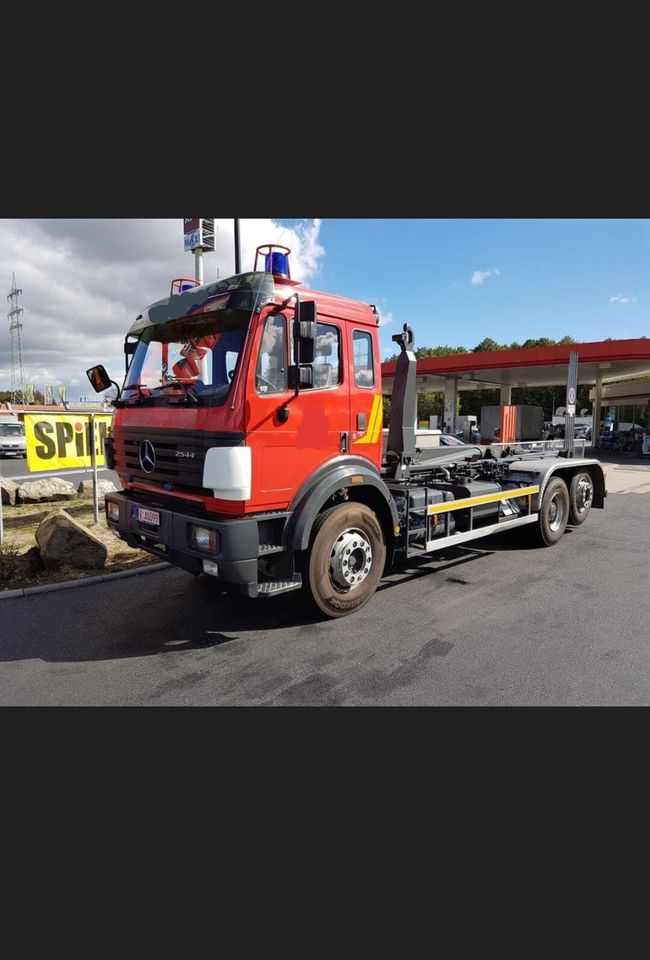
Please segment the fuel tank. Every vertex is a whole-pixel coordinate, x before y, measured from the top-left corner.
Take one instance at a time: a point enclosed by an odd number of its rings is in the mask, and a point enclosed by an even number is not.
[[[393,493],[400,521],[409,531],[408,538],[409,544],[424,542],[426,538],[426,528],[427,508],[434,505],[450,502],[455,498],[450,489],[439,489],[423,486],[404,486],[403,488]],[[433,536],[442,535],[445,529],[442,524],[433,529]],[[454,528],[453,514],[450,518],[450,531]]]
[[[502,486],[494,482],[476,481],[470,481],[464,484],[452,483],[451,488],[455,500],[462,500],[496,494],[502,491]],[[497,521],[499,512],[499,501],[494,501],[483,504],[473,505],[473,527]],[[456,528],[460,531],[470,530],[470,509],[455,511]]]

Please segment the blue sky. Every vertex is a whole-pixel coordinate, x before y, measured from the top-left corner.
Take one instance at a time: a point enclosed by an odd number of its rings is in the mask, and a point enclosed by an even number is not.
[[[252,270],[256,245],[274,242],[292,247],[292,274],[312,287],[377,304],[386,324],[380,329],[384,355],[395,352],[390,338],[409,321],[419,346],[444,345],[474,347],[487,336],[503,343],[543,336],[559,339],[568,333],[578,341],[650,336],[650,220],[502,220],[326,219],[280,220],[242,219],[242,270]],[[71,399],[88,391],[84,370],[100,361],[118,376],[123,368],[123,338],[131,322],[147,305],[167,295],[171,278],[193,276],[194,264],[182,241],[183,220],[91,219],[25,220],[0,220],[0,273],[7,296],[15,272],[24,308],[22,342],[26,383],[67,385]],[[234,274],[233,220],[217,220],[218,250],[205,256],[205,280]],[[5,316],[0,326],[0,390],[9,388],[11,373],[9,326]]]
[[[472,348],[487,335],[502,343],[546,335],[558,339],[567,334],[580,341],[649,336],[648,309],[650,302],[650,220],[487,220],[467,219],[445,220],[330,220],[323,218],[318,239],[325,252],[313,287],[376,303],[392,321],[382,329],[382,345],[392,353],[391,336],[407,321],[415,328],[416,345],[459,344]],[[299,221],[282,220],[282,224],[293,225]]]

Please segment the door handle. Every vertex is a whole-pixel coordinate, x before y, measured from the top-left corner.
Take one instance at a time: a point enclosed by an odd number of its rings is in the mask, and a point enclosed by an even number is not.
[[[345,453],[349,452],[349,432],[342,432],[340,435],[340,452]]]

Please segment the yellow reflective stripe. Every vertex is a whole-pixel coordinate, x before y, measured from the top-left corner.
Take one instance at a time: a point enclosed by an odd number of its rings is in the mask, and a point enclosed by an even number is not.
[[[371,443],[376,443],[376,427],[379,421],[380,413],[382,404],[380,395],[374,398],[370,423],[368,428],[367,435],[370,438],[368,442]]]
[[[376,399],[377,407],[377,417],[374,430],[372,443],[374,444],[378,442],[383,425],[383,406],[382,397],[378,396]]]
[[[512,490],[483,496],[464,499],[447,503],[430,505],[428,508],[428,515],[450,512],[483,504],[518,498],[524,496],[531,496],[539,493],[541,487],[537,486],[531,486],[516,490]]]
[[[382,422],[380,415],[382,410],[382,396],[376,396],[373,401],[368,428],[364,436],[355,443],[361,444],[369,444],[377,442],[378,433]]]

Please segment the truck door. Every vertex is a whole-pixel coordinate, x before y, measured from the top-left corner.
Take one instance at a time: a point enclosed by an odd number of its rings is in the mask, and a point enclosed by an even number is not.
[[[377,332],[363,326],[349,323],[347,333],[349,344],[348,355],[349,359],[350,407],[351,453],[357,456],[368,457],[377,467],[381,466],[383,434],[383,406],[381,390],[381,375]]]
[[[343,453],[350,445],[349,377],[346,362],[345,322],[319,314],[313,387],[301,389],[298,395],[288,388],[287,372],[292,352],[290,337],[291,317],[275,313],[261,320],[251,368],[249,387],[250,406],[248,440],[253,452],[253,499],[251,509],[281,509],[288,505],[299,488],[319,467]],[[283,407],[288,413],[287,417],[280,413]]]

